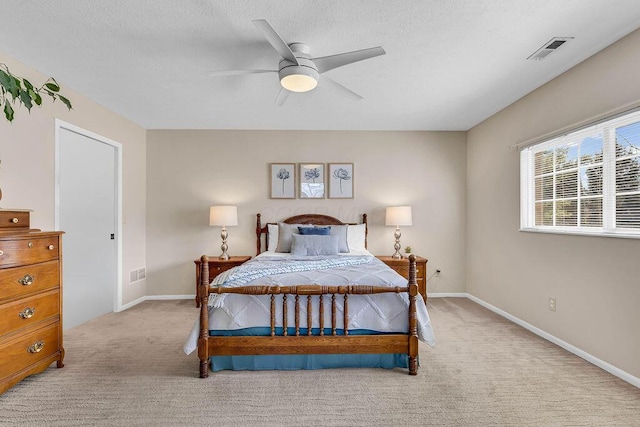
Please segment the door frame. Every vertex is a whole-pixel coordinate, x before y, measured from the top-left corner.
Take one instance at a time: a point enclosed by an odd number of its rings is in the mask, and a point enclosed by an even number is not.
[[[116,235],[116,286],[114,302],[113,301],[114,312],[122,311],[122,218],[122,144],[118,142],[61,120],[56,118],[55,121],[55,195],[54,226],[55,230],[59,230],[60,226],[60,214],[59,210],[60,204],[60,173],[59,169],[60,141],[60,130],[64,129],[84,136],[114,147],[115,151],[115,209]]]

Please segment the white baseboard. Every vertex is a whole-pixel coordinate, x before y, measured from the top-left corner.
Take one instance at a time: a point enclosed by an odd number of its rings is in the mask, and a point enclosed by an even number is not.
[[[141,297],[122,306],[119,311],[123,311],[128,309],[145,301],[152,300],[178,300],[191,299],[195,301],[195,294],[191,295],[150,295]]]
[[[467,298],[513,322],[539,336],[578,356],[636,387],[640,388],[640,378],[634,376],[584,351],[534,326],[474,296],[470,294],[465,294]]]
[[[462,298],[467,298],[469,294],[463,293],[427,293],[427,298],[441,298],[445,297]]]

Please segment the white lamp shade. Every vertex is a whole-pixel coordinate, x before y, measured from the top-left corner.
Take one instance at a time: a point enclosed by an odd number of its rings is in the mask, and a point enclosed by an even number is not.
[[[210,213],[209,226],[238,226],[237,210],[237,206],[210,206]]]
[[[400,206],[396,207],[386,207],[386,214],[385,225],[390,226],[412,226],[412,208],[409,206]]]

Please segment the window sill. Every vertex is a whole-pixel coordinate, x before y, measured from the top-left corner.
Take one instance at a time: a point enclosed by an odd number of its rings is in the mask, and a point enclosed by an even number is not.
[[[598,231],[591,232],[587,231],[577,230],[555,229],[522,228],[519,229],[520,232],[527,232],[549,234],[572,235],[586,236],[595,237],[610,237],[617,238],[636,239],[640,239],[640,233],[636,234],[622,233],[609,233]]]

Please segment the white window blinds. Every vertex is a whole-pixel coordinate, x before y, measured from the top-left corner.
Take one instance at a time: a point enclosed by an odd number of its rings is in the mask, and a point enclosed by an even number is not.
[[[640,236],[640,112],[635,112],[611,119],[523,149],[521,153],[521,225],[523,229],[542,230],[573,233],[627,235]]]

